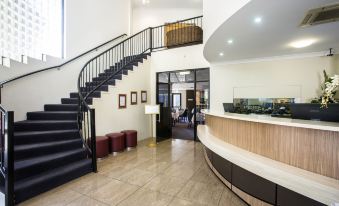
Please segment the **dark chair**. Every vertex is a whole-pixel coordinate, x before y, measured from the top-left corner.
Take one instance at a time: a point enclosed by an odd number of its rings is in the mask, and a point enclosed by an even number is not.
[[[188,113],[188,109],[184,109],[186,110],[179,116],[179,121],[182,120],[184,120],[184,122],[187,122]]]

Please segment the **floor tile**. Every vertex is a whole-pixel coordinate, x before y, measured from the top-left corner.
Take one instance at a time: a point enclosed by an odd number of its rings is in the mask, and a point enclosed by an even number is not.
[[[145,189],[141,189],[139,190],[131,196],[126,199],[119,204],[117,205],[120,206],[164,206],[168,205],[173,198],[173,197],[162,193],[149,190]]]
[[[108,205],[98,201],[90,198],[86,196],[82,195],[82,196],[68,204],[65,206],[108,206]]]
[[[73,190],[82,194],[88,194],[92,191],[100,188],[108,182],[111,181],[111,178],[106,177],[102,175],[95,173],[91,173],[87,175],[77,179],[71,182],[64,185],[64,187],[68,189]]]
[[[131,170],[131,168],[127,166],[126,165],[126,164],[113,163],[108,165],[107,165],[102,168],[98,170],[98,173],[108,177],[116,179],[118,178],[127,172]]]
[[[230,190],[226,188],[225,188],[222,194],[219,204],[219,206],[246,206],[248,205],[244,202]]]
[[[179,164],[172,164],[171,166],[164,171],[164,174],[171,176],[183,178],[188,180],[189,179],[190,179],[197,170],[198,168],[193,167],[191,166],[187,166]]]
[[[41,206],[45,205],[52,206],[63,206],[73,201],[81,196],[81,194],[74,191],[72,191],[61,187],[49,191],[33,198],[26,201],[20,204],[20,206]]]
[[[207,204],[213,206],[217,206],[221,197],[224,187],[225,186],[220,185],[220,186],[209,184],[207,184],[200,182],[189,181],[185,186],[179,193],[177,196],[180,198],[195,202],[202,204]]]
[[[192,181],[205,183],[208,184],[212,184],[216,185],[223,186],[223,183],[219,179],[213,172],[209,167],[200,167],[194,174],[190,180]]]
[[[182,189],[187,181],[187,180],[177,177],[173,177],[165,175],[161,175],[154,177],[151,181],[144,186],[144,188],[154,191],[156,191],[170,195],[174,196],[175,195]]]
[[[164,161],[152,159],[149,160],[139,165],[138,168],[141,169],[148,171],[153,172],[157,174],[164,172],[172,163]]]
[[[144,185],[152,179],[156,174],[153,172],[151,172],[144,170],[136,168],[128,171],[119,177],[116,179],[118,179],[124,182],[128,182],[127,183],[139,186],[143,186]]]
[[[194,202],[193,202],[186,200],[178,198],[174,198],[170,204],[168,205],[171,206],[206,206],[208,205],[201,204]]]
[[[116,205],[120,202],[128,197],[136,191],[139,187],[132,185],[131,185],[117,180],[113,180],[111,181],[100,188],[91,192],[91,194],[89,194],[90,197],[110,205]]]

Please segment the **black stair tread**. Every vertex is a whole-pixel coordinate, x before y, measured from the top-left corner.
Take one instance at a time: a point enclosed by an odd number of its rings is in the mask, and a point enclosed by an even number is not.
[[[44,110],[47,111],[77,111],[78,109],[78,104],[47,104],[45,105],[44,106]]]
[[[23,188],[32,186],[33,185],[46,181],[47,178],[52,178],[58,176],[62,176],[66,174],[71,171],[86,165],[91,165],[91,159],[84,159],[58,168],[51,170],[48,171],[44,173],[27,178],[19,181],[15,182],[15,191],[16,191]]]
[[[78,104],[79,100],[78,98],[62,98],[62,104],[67,104],[65,105],[70,104],[76,104],[74,103]],[[92,97],[88,97],[86,100],[87,105],[88,104],[92,104],[93,100],[93,99]]]
[[[37,111],[33,112],[27,112],[30,113],[52,113],[50,114],[61,113],[68,114],[73,113],[77,113],[77,111]]]
[[[14,132],[14,136],[16,137],[20,136],[24,136],[39,135],[47,135],[53,133],[61,133],[74,132],[78,132],[78,130],[71,129],[69,130],[56,130],[40,131],[22,131]]]
[[[78,92],[71,92],[70,94],[70,98],[77,98],[79,94]],[[101,93],[101,91],[95,91],[90,95],[100,95]],[[82,92],[83,97],[86,97],[84,96],[88,93],[85,92]],[[75,104],[73,104],[77,106],[79,105]]]
[[[37,111],[35,112],[27,112],[27,114],[77,114],[77,111]]]
[[[46,105],[51,106],[70,106],[68,107],[74,106],[78,106],[78,104],[46,104],[45,107]]]
[[[91,163],[91,159],[84,159],[79,161],[73,162],[64,166],[41,173],[37,175],[28,177],[15,182],[14,186],[15,198],[16,196],[15,203],[17,204],[29,198],[37,195],[41,193],[49,190],[65,183],[89,173],[92,172]]]
[[[21,121],[15,122],[15,124],[45,124],[60,123],[73,123],[78,121],[75,120],[25,120]]]
[[[52,146],[60,146],[66,144],[78,142],[82,141],[79,139],[71,139],[69,140],[53,141],[41,143],[26,144],[22,145],[18,145],[14,147],[14,151],[16,152],[24,150],[33,150],[37,148]]]
[[[45,162],[53,161],[54,160],[60,158],[69,156],[76,153],[83,153],[86,151],[82,148],[79,148],[79,149],[57,153],[47,155],[39,157],[35,157],[27,159],[16,161],[15,161],[14,165],[14,169],[16,170],[20,170],[29,166],[38,164],[42,164]]]

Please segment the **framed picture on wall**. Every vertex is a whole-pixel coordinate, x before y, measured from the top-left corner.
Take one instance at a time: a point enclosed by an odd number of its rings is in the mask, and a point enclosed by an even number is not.
[[[147,91],[141,91],[141,102],[143,103],[147,103]]]
[[[136,91],[132,91],[131,94],[131,105],[137,105],[137,92]]]
[[[122,109],[127,107],[126,101],[127,103],[126,97],[127,99],[126,94],[119,94],[119,109]]]

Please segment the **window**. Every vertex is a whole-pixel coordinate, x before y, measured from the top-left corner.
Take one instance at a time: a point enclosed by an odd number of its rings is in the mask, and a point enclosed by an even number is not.
[[[61,58],[63,55],[63,0],[0,0],[0,56],[9,58],[18,61],[23,61],[23,57],[27,56],[38,59],[42,59],[43,55],[49,55]]]
[[[175,108],[181,108],[181,93],[173,93],[172,96],[173,104],[171,105]]]

